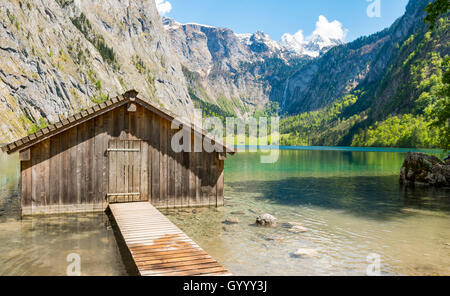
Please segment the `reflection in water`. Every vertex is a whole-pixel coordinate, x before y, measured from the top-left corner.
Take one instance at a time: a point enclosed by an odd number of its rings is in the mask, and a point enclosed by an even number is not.
[[[382,272],[386,274],[425,275],[450,275],[450,190],[401,187],[398,183],[398,175],[405,153],[351,151],[307,151],[281,151],[279,161],[274,164],[260,164],[259,155],[244,153],[229,157],[226,162],[225,183],[226,206],[222,208],[168,210],[169,218],[179,226],[203,248],[236,275],[363,275],[368,265],[366,259],[369,254],[376,253],[381,256]],[[109,222],[105,214],[54,215],[20,219],[18,192],[18,159],[0,155],[0,275],[65,275],[67,266],[66,258],[69,253],[78,253],[81,257],[81,271],[83,275],[120,275],[126,272]],[[272,228],[261,228],[254,225],[256,215],[269,212],[279,219],[279,226]],[[308,232],[298,232],[287,226],[285,222],[300,222]],[[313,256],[293,256],[294,252],[300,248],[315,251]],[[238,217],[239,224],[224,224],[224,219]]]
[[[56,215],[20,218],[20,211],[18,194],[19,174],[18,160],[16,156],[9,157],[0,153],[0,275],[66,275],[66,270],[69,263],[65,260],[70,253],[78,253],[81,258],[81,275],[122,275],[126,274],[113,233],[106,215],[102,213],[96,213],[69,215]]]
[[[382,273],[387,274],[418,275],[450,275],[450,190],[419,188],[406,188],[399,185],[398,176],[405,153],[329,151],[281,151],[279,162],[269,165],[259,163],[259,155],[242,153],[228,158],[226,164],[226,205],[224,209],[212,209],[196,210],[195,216],[188,210],[169,211],[170,218],[203,247],[235,274],[241,275],[364,275],[367,267],[367,255],[374,253],[381,255]],[[262,213],[272,213],[281,222],[276,228],[259,228],[254,225],[256,216]],[[301,233],[287,227],[286,222],[299,222],[309,231]],[[292,255],[299,248],[315,251],[317,255],[300,257]],[[221,222],[230,217],[238,217],[240,224],[228,225]]]

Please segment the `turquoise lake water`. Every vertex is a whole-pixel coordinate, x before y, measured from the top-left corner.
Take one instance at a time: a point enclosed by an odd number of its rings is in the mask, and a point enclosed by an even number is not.
[[[175,210],[170,216],[184,231],[237,275],[364,275],[369,264],[366,258],[371,254],[378,254],[381,261],[381,274],[392,275],[450,275],[450,191],[442,189],[406,188],[399,185],[399,172],[407,151],[412,149],[378,149],[319,147],[299,147],[280,151],[279,160],[273,164],[264,164],[260,162],[261,153],[239,153],[227,158],[225,168],[225,187],[226,203],[224,209],[199,211],[195,216]],[[308,232],[294,233],[282,226],[271,228],[259,228],[254,225],[256,216],[266,212],[277,217],[280,223],[289,222],[300,222]],[[227,225],[221,222],[230,217],[238,218],[240,223],[236,225]],[[293,254],[299,249],[306,249],[312,256],[297,257]],[[426,150],[430,153],[439,151]]]
[[[244,152],[228,157],[225,163],[225,207],[219,208],[169,210],[164,213],[209,253],[236,275],[365,275],[368,264],[367,255],[378,254],[381,265],[381,275],[450,275],[450,189],[406,188],[399,185],[398,179],[400,168],[407,150],[381,149],[299,147],[279,151],[279,160],[273,164],[262,164],[259,157],[267,152],[252,153]],[[109,221],[104,214],[61,215],[20,219],[19,213],[18,188],[18,159],[0,153],[0,273],[4,275],[64,275],[67,267],[66,255],[77,252],[82,258],[81,270],[83,275],[119,275],[126,274]],[[263,213],[273,214],[279,221],[277,228],[255,227],[255,217]],[[286,222],[300,222],[307,232],[297,233],[284,226]],[[239,219],[239,224],[229,225],[222,222],[231,217]],[[306,250],[310,255],[300,256],[293,255],[299,249]]]

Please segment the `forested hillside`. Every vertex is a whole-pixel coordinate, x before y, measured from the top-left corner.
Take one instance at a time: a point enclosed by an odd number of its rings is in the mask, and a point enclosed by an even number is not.
[[[439,17],[433,30],[429,30],[429,26],[424,23],[422,27],[414,32],[403,42],[395,44],[395,51],[381,80],[363,83],[348,95],[318,110],[284,118],[281,122],[282,144],[291,145],[339,145],[397,147],[435,147],[448,148],[448,144],[443,141],[449,128],[444,109],[448,104],[448,77],[446,82],[444,73],[449,70],[449,26],[448,15]],[[434,124],[439,121],[444,124]]]

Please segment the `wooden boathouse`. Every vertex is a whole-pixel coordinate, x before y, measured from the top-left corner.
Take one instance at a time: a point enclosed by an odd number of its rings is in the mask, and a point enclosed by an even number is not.
[[[21,186],[20,201],[23,215],[96,211],[104,211],[110,203],[121,203],[147,201],[156,208],[196,207],[203,206],[223,206],[224,172],[224,160],[227,153],[234,154],[234,149],[227,146],[219,140],[211,138],[206,132],[189,123],[179,122],[179,128],[189,127],[191,138],[198,137],[203,141],[206,137],[213,144],[214,152],[174,152],[171,148],[171,139],[180,129],[171,129],[171,124],[175,117],[172,113],[155,105],[151,102],[138,96],[137,91],[129,91],[124,94],[92,107],[1,148],[8,153],[20,152],[21,168]],[[194,151],[192,139],[190,151]]]

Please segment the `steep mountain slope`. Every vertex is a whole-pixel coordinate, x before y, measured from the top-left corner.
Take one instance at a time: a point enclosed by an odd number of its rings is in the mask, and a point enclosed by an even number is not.
[[[196,24],[181,24],[169,18],[163,18],[163,25],[171,37],[172,44],[181,60],[190,89],[191,95],[195,100],[200,100],[209,104],[215,104],[228,113],[243,116],[251,115],[256,110],[267,108],[269,102],[281,102],[284,95],[287,78],[291,75],[304,63],[325,52],[335,45],[342,44],[339,40],[325,39],[318,35],[307,42],[301,44],[286,37],[281,43],[271,40],[269,36],[263,32],[257,32],[253,34],[236,34],[228,29]]]
[[[449,66],[448,60],[450,53],[449,26],[448,15],[442,16],[434,30],[430,31],[424,21],[424,7],[431,1],[411,0],[408,5],[406,14],[396,22],[391,28],[370,37],[371,43],[384,42],[383,46],[370,61],[367,72],[355,86],[349,89],[327,88],[318,77],[325,76],[320,73],[315,74],[318,80],[311,84],[309,90],[296,90],[304,96],[308,93],[314,93],[324,100],[315,101],[317,97],[308,99],[299,97],[297,101],[291,103],[291,110],[315,110],[284,118],[283,123],[284,143],[295,144],[322,145],[385,146],[398,147],[439,147],[439,139],[442,129],[431,125],[436,119],[435,110],[439,108],[445,99],[440,92],[443,87],[443,74]],[[322,58],[332,60],[337,52],[349,52],[346,48],[354,48],[359,43],[352,43],[344,46],[334,48]],[[329,68],[329,82],[333,86],[341,86],[334,80],[342,79]],[[343,67],[342,62],[332,64],[339,69]],[[320,91],[321,84],[324,93],[329,93],[328,98]],[[358,41],[366,46],[363,39]],[[400,35],[401,39],[393,38]],[[348,72],[342,71],[343,75]],[[361,50],[360,45],[357,50]]]
[[[123,0],[96,1],[82,0],[59,0],[15,1],[0,0],[0,141],[4,142],[22,136],[28,131],[57,120],[60,116],[75,112],[92,104],[91,97],[97,102],[122,93],[128,89],[135,88],[144,96],[161,104],[175,112],[188,115],[193,108],[179,61],[172,49],[154,2],[142,0],[131,1]]]
[[[389,63],[396,52],[398,43],[402,43],[414,32],[424,27],[423,20],[425,16],[424,8],[431,0],[411,0],[408,5],[405,14],[400,18],[389,28],[368,37],[363,37],[353,42],[333,48],[324,55],[305,66],[290,78],[285,100],[282,106],[283,111],[289,113],[297,113],[319,109],[344,96],[357,88],[362,84],[377,82],[386,71]]]

